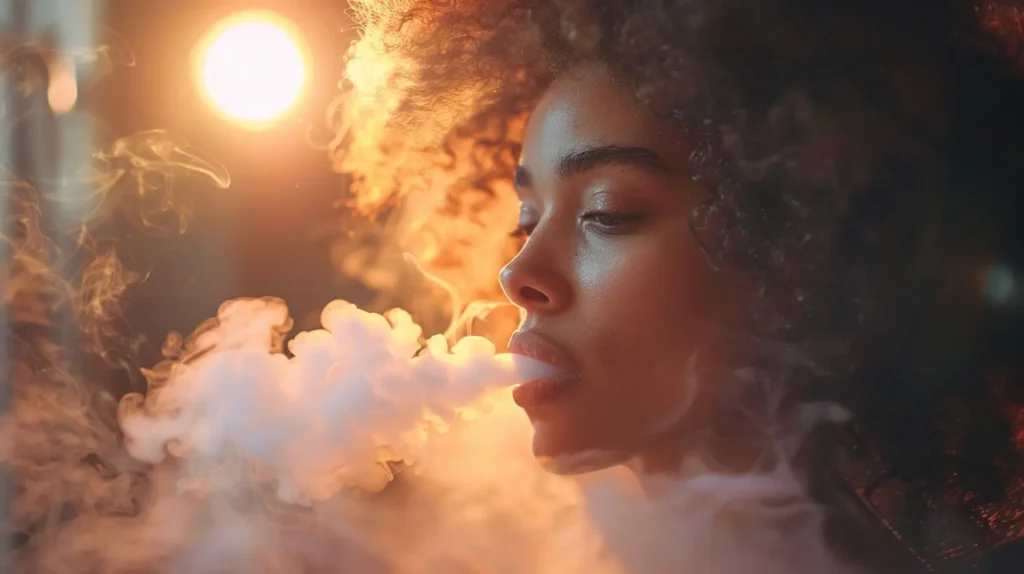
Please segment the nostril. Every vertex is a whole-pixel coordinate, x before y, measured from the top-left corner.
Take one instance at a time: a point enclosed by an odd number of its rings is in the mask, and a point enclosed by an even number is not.
[[[549,303],[549,298],[541,291],[531,287],[525,286],[520,289],[520,296],[526,301],[537,303]]]

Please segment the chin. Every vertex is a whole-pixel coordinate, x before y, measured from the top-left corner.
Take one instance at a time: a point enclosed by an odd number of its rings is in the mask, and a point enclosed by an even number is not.
[[[576,475],[594,472],[625,463],[632,457],[625,451],[591,445],[585,445],[580,441],[568,440],[567,433],[559,433],[543,425],[536,425],[533,443],[533,452],[536,459],[546,471],[560,475]]]

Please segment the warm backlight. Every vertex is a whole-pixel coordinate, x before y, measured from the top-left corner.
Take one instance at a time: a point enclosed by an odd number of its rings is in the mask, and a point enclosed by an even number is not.
[[[299,99],[306,82],[306,61],[298,39],[282,19],[266,13],[248,13],[230,18],[212,31],[202,45],[199,56],[199,80],[209,102],[221,113],[249,127],[265,126],[281,118]]]

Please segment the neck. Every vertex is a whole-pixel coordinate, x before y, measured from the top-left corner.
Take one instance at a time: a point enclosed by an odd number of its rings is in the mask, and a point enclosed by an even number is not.
[[[739,423],[732,425],[728,432],[721,432],[722,425],[694,424],[692,417],[687,424],[682,424],[673,429],[654,438],[628,462],[627,466],[647,493],[651,494],[652,485],[674,482],[701,474],[741,475],[754,472],[765,459],[764,445],[750,439],[752,429],[743,429]]]
[[[813,468],[809,482],[804,485],[806,496],[822,508],[831,509],[826,518],[828,543],[837,556],[852,563],[865,563],[878,572],[919,572],[922,564],[913,553],[896,539],[875,514],[828,465],[813,459],[792,461],[798,468]],[[670,496],[681,481],[701,475],[716,474],[736,477],[755,474],[762,459],[753,448],[729,448],[725,440],[710,441],[705,437],[689,434],[690,440],[684,440],[685,434],[673,433],[652,441],[648,448],[626,463],[646,497],[653,500]]]

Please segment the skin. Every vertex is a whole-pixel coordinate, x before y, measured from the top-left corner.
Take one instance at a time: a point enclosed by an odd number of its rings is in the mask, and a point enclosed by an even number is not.
[[[535,428],[533,451],[552,471],[569,474],[627,463],[650,495],[658,495],[659,476],[679,474],[686,459],[723,469],[748,469],[760,453],[732,442],[722,453],[723,444],[710,445],[700,431],[719,418],[730,393],[691,376],[694,356],[714,369],[736,363],[738,350],[708,352],[710,332],[724,321],[735,321],[734,310],[751,287],[741,275],[713,270],[707,263],[688,224],[693,210],[707,198],[707,191],[692,181],[689,165],[690,147],[677,129],[638,107],[603,66],[586,65],[566,73],[545,93],[528,122],[516,181],[522,204],[519,227],[530,236],[523,248],[501,273],[502,286],[510,300],[526,312],[520,329],[539,333],[565,350],[582,369],[581,382],[556,401],[526,410]],[[921,565],[882,529],[873,528],[858,499],[844,484],[820,483],[826,506],[843,510],[826,518],[839,543],[839,555],[880,572],[917,572]],[[729,423],[725,426],[741,435],[750,431]]]
[[[540,333],[567,351],[582,368],[582,381],[557,401],[527,411],[535,429],[534,452],[556,472],[570,473],[593,470],[637,459],[645,469],[660,470],[677,463],[684,452],[683,422],[690,417],[696,389],[694,378],[687,375],[689,364],[732,297],[703,256],[688,224],[692,212],[708,193],[693,181],[689,166],[690,148],[678,129],[640,108],[601,65],[584,65],[564,74],[543,96],[527,124],[516,182],[522,205],[519,226],[529,237],[520,253],[500,273],[506,295],[527,313],[520,329]]]

